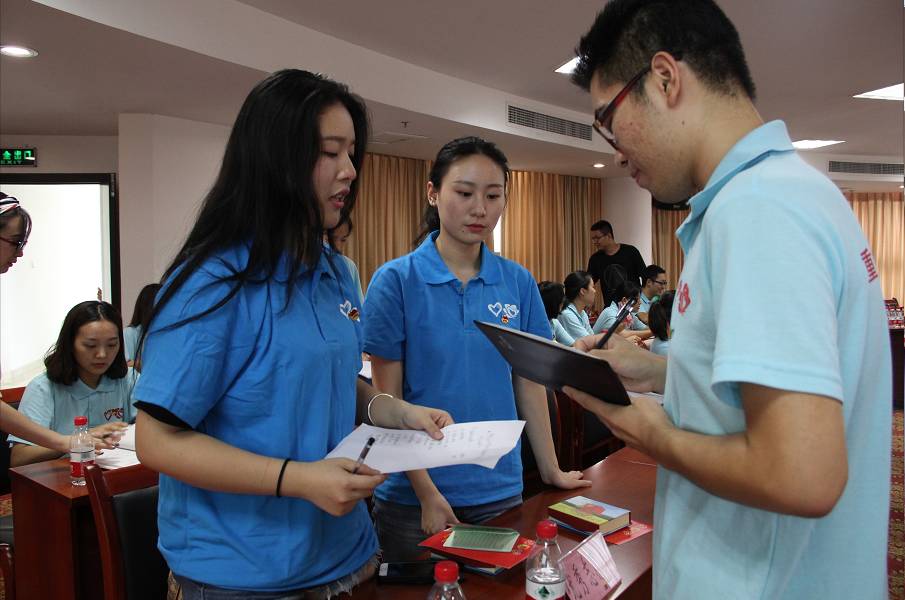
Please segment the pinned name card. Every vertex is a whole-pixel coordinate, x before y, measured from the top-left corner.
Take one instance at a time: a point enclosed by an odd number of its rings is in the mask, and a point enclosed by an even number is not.
[[[567,596],[572,600],[600,600],[619,585],[621,578],[611,554],[601,533],[597,531],[563,556],[560,562],[565,574]]]

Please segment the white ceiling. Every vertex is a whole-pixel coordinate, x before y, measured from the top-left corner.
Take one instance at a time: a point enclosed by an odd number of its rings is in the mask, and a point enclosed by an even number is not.
[[[0,57],[0,134],[116,135],[118,113],[154,113],[229,125],[246,93],[264,72],[122,31],[26,0],[0,0],[0,41],[34,46],[42,54],[29,61]],[[759,92],[759,108],[766,119],[785,118],[794,138],[843,139],[847,142],[820,152],[902,158],[903,111],[900,103],[851,99],[852,94],[903,81],[903,11],[894,0],[725,0],[720,3],[739,28]],[[570,57],[580,35],[585,32],[603,1],[547,2],[543,0],[460,0],[450,3],[403,0],[316,2],[289,0],[242,0],[245,4],[376,52],[517,96],[588,114],[587,95],[552,70]],[[599,152],[469,126],[369,100],[374,132],[401,131],[403,121],[427,139],[371,146],[371,151],[424,158],[432,156],[444,141],[467,133],[480,134],[501,144],[516,168],[596,176],[620,174],[610,166],[598,171],[589,166],[602,158]]]

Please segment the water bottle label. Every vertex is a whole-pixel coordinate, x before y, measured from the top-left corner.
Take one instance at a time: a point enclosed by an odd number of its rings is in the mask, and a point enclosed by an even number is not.
[[[526,600],[561,600],[565,598],[566,588],[565,581],[554,583],[538,583],[530,580],[526,580]]]
[[[76,478],[81,478],[85,475],[84,471],[85,467],[90,466],[95,464],[94,455],[94,450],[83,452],[82,453],[74,452],[70,453],[70,467],[71,477]]]

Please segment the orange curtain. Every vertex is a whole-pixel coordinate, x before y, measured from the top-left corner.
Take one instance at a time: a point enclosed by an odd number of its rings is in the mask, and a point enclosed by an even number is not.
[[[654,206],[652,210],[652,256],[653,264],[657,264],[666,270],[669,283],[667,289],[675,289],[684,263],[684,253],[674,233],[687,217],[689,213],[689,209],[677,210],[664,210]]]
[[[884,298],[897,298],[900,304],[905,302],[905,203],[902,192],[871,193],[857,192],[844,192],[845,195],[869,242],[881,280]]]
[[[547,280],[562,282],[566,275],[575,270],[585,270],[591,252],[590,225],[603,217],[602,184],[600,179],[532,172],[514,171],[512,175],[508,203],[503,216],[502,243],[502,255],[526,267],[538,281]]]
[[[385,262],[410,252],[413,248],[413,241],[418,233],[422,212],[426,204],[426,187],[431,161],[374,154],[368,153],[365,158],[361,174],[359,193],[352,217],[354,228],[344,252],[358,265],[364,291],[374,272]]]

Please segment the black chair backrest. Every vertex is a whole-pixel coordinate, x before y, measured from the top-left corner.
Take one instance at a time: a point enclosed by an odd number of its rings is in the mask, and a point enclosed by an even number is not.
[[[136,490],[122,493],[112,496],[112,504],[119,531],[124,573],[126,597],[130,600],[161,600],[167,597],[167,580],[169,569],[157,547],[158,536],[157,509],[159,486],[152,486]]]

